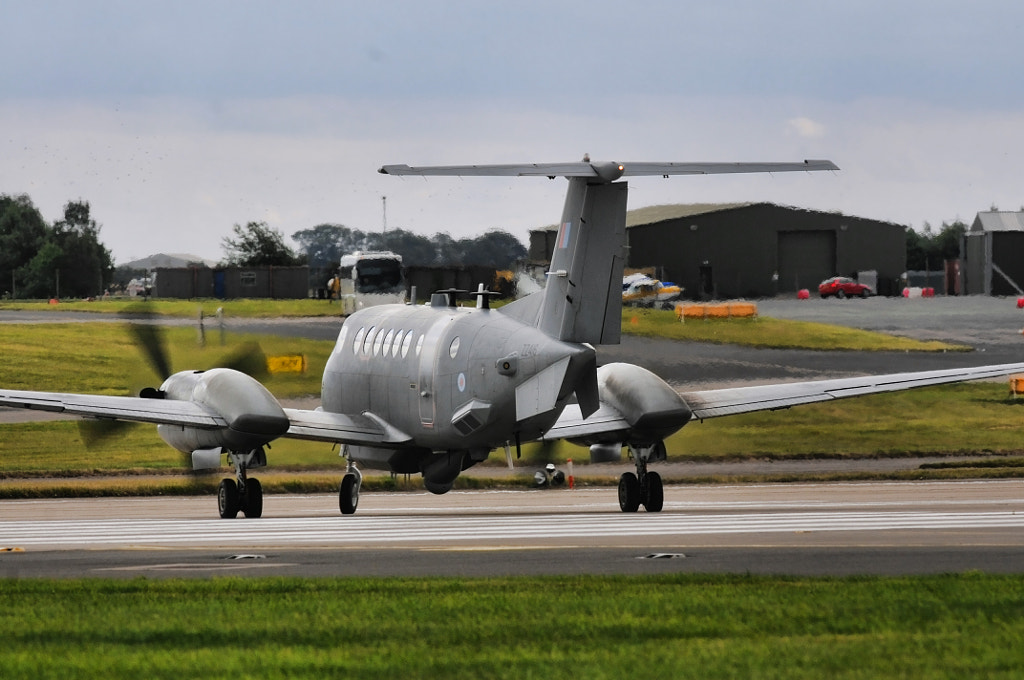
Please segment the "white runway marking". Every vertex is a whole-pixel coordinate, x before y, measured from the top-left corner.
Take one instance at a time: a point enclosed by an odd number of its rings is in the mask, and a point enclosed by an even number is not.
[[[827,512],[822,511],[720,514],[652,514],[592,513],[572,515],[454,515],[419,517],[399,516],[303,517],[221,520],[168,520],[150,519],[112,520],[0,521],[0,547],[28,547],[89,548],[135,546],[198,547],[256,545],[379,546],[410,544],[441,543],[454,547],[475,542],[493,543],[556,540],[632,537],[668,538],[715,534],[749,534],[862,531],[1024,528],[1024,515],[1010,511],[990,512],[943,512],[913,511]]]

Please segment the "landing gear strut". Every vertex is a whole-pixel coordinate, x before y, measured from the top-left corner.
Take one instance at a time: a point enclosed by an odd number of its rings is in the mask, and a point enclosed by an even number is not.
[[[258,518],[262,516],[263,506],[263,494],[262,487],[258,479],[247,477],[247,469],[266,466],[265,452],[260,448],[246,453],[228,452],[228,460],[235,466],[236,478],[222,480],[218,489],[218,508],[220,517],[224,519],[236,518],[240,511],[248,518]]]
[[[647,469],[648,463],[652,461],[666,460],[664,442],[658,442],[654,445],[645,447],[629,447],[636,466],[636,473],[628,472],[621,475],[618,487],[619,508],[624,512],[636,512],[642,504],[648,512],[659,512],[663,509],[664,497],[662,480],[658,473]]]

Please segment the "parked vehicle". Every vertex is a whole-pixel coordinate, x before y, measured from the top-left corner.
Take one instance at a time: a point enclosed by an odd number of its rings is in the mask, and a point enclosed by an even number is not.
[[[853,296],[865,298],[874,294],[874,290],[869,286],[858,282],[848,277],[837,276],[827,279],[819,284],[819,293],[822,298],[826,298],[833,295],[840,299]]]

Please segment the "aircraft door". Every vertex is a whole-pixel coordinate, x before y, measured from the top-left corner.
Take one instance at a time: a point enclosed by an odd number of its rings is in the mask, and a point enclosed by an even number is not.
[[[421,425],[425,428],[433,428],[435,419],[437,398],[435,391],[438,357],[438,345],[452,319],[451,317],[445,317],[435,322],[421,339],[422,345],[417,344],[417,352],[419,356],[419,409]]]

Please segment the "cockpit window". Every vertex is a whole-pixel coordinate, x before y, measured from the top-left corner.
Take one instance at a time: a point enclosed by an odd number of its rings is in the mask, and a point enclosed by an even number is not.
[[[456,358],[461,342],[460,337],[456,336],[453,340],[450,345],[449,350],[449,354],[452,359]]]
[[[363,354],[368,355],[370,354],[372,347],[373,340],[375,336],[376,332],[376,327],[370,327],[365,337],[362,349]]]

